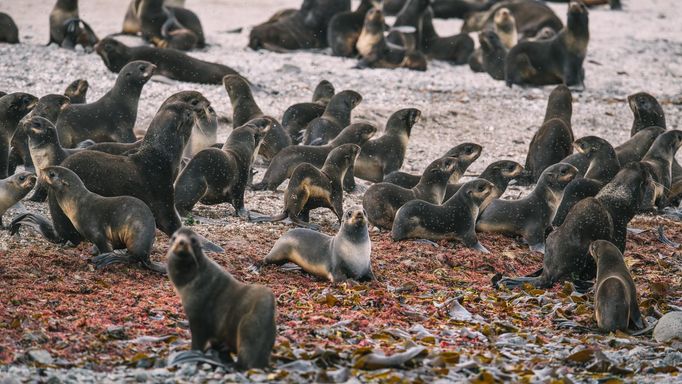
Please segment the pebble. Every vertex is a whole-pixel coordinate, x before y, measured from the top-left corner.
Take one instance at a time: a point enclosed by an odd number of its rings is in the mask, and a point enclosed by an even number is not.
[[[31,350],[27,353],[30,360],[43,365],[49,365],[53,364],[54,360],[51,355],[48,351],[41,349],[36,350]]]
[[[660,318],[653,332],[653,338],[659,342],[667,342],[675,338],[676,338],[682,341],[682,311],[674,311],[665,314],[664,316]]]

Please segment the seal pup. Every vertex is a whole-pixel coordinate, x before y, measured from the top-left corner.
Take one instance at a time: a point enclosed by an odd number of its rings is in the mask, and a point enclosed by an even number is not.
[[[510,88],[513,84],[524,85],[543,85],[564,83],[568,86],[584,86],[584,73],[583,62],[585,58],[589,41],[588,12],[586,6],[578,1],[571,1],[568,7],[567,24],[555,37],[547,40],[520,42],[509,51],[506,59],[505,72],[506,83]]]
[[[79,16],[78,4],[78,0],[58,0],[49,15],[50,35],[49,40],[47,45],[54,43],[64,48],[74,49],[77,44],[81,44],[86,50],[92,49],[97,42],[98,38],[88,24],[81,20]]]
[[[68,97],[71,104],[86,104],[86,98],[87,92],[89,88],[89,84],[87,80],[83,79],[77,79],[68,85],[64,92],[64,96]]]
[[[197,112],[195,116],[195,122],[189,141],[185,147],[184,156],[191,158],[195,156],[199,151],[213,146],[217,141],[218,119],[217,114],[211,105]]]
[[[133,143],[136,139],[133,130],[137,115],[138,103],[143,86],[148,82],[154,72],[156,66],[148,62],[142,61],[134,61],[127,64],[120,72],[113,88],[98,100],[92,103],[71,105],[67,106],[59,116],[56,125],[61,144],[68,148],[73,148],[81,141],[90,139],[96,142],[104,142],[108,141]]]
[[[492,190],[492,185],[488,180],[476,179],[464,184],[455,195],[441,205],[437,205],[418,200],[411,201],[402,206],[396,213],[391,232],[392,239],[396,241],[419,238],[430,240],[457,240],[461,242],[467,247],[475,249],[485,253],[490,253],[478,240],[476,235],[475,226],[479,205],[488,197]]]
[[[235,215],[248,220],[250,216],[244,205],[244,195],[253,163],[258,153],[258,149],[271,125],[271,120],[264,118],[252,120],[243,126],[233,130],[221,149],[213,148],[208,148],[201,151],[194,156],[180,174],[175,182],[175,206],[182,217],[190,213],[195,204],[200,201],[204,204],[213,205],[228,202],[235,208]]]
[[[58,134],[55,127],[49,120],[39,116],[34,116],[29,121],[25,129],[28,136],[28,144],[32,163],[35,167],[38,178],[36,189],[31,198],[32,201],[44,202],[47,197],[47,189],[42,177],[43,169],[52,166],[58,166],[69,156],[84,149],[64,149],[60,144]]]
[[[651,126],[640,130],[628,140],[624,143],[615,148],[619,163],[623,165],[633,161],[640,161],[648,151],[651,146],[658,136],[664,132],[665,132],[665,128],[655,126]]]
[[[0,178],[7,178],[9,169],[9,157],[11,140],[21,119],[29,113],[36,105],[38,100],[35,96],[26,93],[16,92],[0,97]]]
[[[351,112],[362,100],[362,96],[357,92],[350,90],[344,90],[334,95],[329,102],[322,116],[311,121],[306,127],[302,142],[305,145],[324,145],[335,138],[344,128],[351,124]]]
[[[669,204],[667,197],[672,185],[673,165],[675,159],[675,155],[682,144],[682,130],[670,130],[659,135],[654,142],[641,161],[641,163],[651,175],[656,185],[654,192],[653,200],[658,208],[662,209]]]
[[[104,197],[89,191],[77,175],[71,170],[58,166],[50,166],[42,169],[41,180],[47,185],[59,206],[82,237],[96,246],[98,255],[91,261],[99,268],[118,263],[140,263],[146,268],[159,273],[166,273],[165,267],[150,260],[150,255],[155,238],[156,225],[151,210],[143,201],[131,196]],[[114,253],[114,249],[126,249],[128,254],[122,255]]]
[[[432,18],[433,18],[431,9],[426,11],[422,19],[421,34],[421,48],[428,59],[443,60],[455,65],[462,65],[467,64],[469,56],[473,53],[475,44],[472,38],[467,33],[462,33],[450,36],[444,37],[439,36],[433,25]]]
[[[577,282],[593,279],[596,275],[596,266],[593,259],[589,255],[589,245],[596,240],[609,240],[623,252],[625,247],[627,232],[627,225],[639,210],[651,181],[651,177],[641,163],[633,162],[624,166],[614,179],[609,183],[594,197],[588,197],[578,202],[569,212],[564,222],[547,237],[542,270],[525,277],[500,279],[495,285],[504,285],[511,288],[528,283],[539,288],[549,288],[558,282],[565,280]]]
[[[22,118],[16,128],[10,142],[11,147],[10,156],[9,173],[12,174],[18,165],[23,165],[25,169],[32,169],[34,166],[30,153],[27,133],[31,118],[38,116],[43,117],[53,123],[57,121],[57,119],[64,108],[68,105],[70,100],[66,96],[55,94],[50,94],[41,97],[31,111]]]
[[[519,179],[519,184],[526,185],[536,182],[545,169],[551,165],[560,162],[572,153],[574,137],[571,125],[572,111],[572,96],[569,88],[564,85],[559,85],[553,89],[549,96],[544,120],[542,125],[534,135],[531,141],[525,163],[523,175]]]
[[[644,329],[644,323],[639,309],[637,292],[635,284],[624,260],[623,255],[615,245],[605,240],[597,240],[590,245],[589,250],[596,264],[596,279],[594,295],[595,318],[600,329],[605,332],[626,331],[630,329]]]
[[[566,187],[561,201],[553,220],[553,226],[560,226],[573,205],[579,201],[587,197],[596,196],[597,194],[605,184],[612,180],[619,171],[621,167],[614,149],[608,141],[595,136],[585,136],[575,141],[574,146],[577,151],[588,159],[590,163],[587,170],[582,178],[578,177],[570,182]]]
[[[3,12],[0,12],[0,42],[12,44],[19,44],[19,36],[18,29],[14,21],[11,16]]]
[[[492,163],[486,167],[479,177],[492,183],[493,187],[490,194],[479,206],[479,216],[493,200],[500,198],[506,190],[510,182],[518,177],[522,173],[523,167],[519,163],[508,160],[500,160]],[[461,188],[464,183],[458,183],[456,184],[449,184],[446,189],[444,200],[448,200]]]
[[[18,172],[7,178],[0,180],[0,230],[5,228],[2,221],[2,217],[6,212],[10,208],[20,201],[34,188],[37,178],[32,172]]]
[[[632,112],[634,117],[630,135],[633,136],[641,130],[653,126],[664,128],[666,128],[665,114],[660,104],[655,97],[645,92],[640,92],[628,96],[627,99],[628,105]]]
[[[196,48],[204,48],[206,45],[203,29],[200,21],[196,14],[188,9],[175,7],[164,7],[164,0],[142,0],[137,9],[137,15],[140,21],[140,31],[144,39],[161,48],[169,48],[181,50],[190,50]]]
[[[448,180],[452,173],[459,168],[458,160],[450,156],[433,161],[425,170],[418,184],[411,189],[403,188],[394,184],[382,182],[370,186],[364,194],[362,202],[363,207],[368,214],[368,218],[371,224],[381,229],[388,229],[392,228],[395,215],[399,208],[411,200],[420,200],[434,204],[442,204]]]
[[[293,50],[306,49],[326,48],[328,44],[327,33],[330,21],[336,13],[350,11],[351,0],[304,0],[299,10],[280,12],[264,23],[253,27],[250,33],[248,46],[255,50],[264,49],[276,52],[285,52]]]
[[[332,149],[320,170],[310,163],[302,163],[294,169],[284,195],[284,208],[281,214],[270,217],[261,217],[253,220],[257,222],[271,222],[284,220],[288,218],[293,223],[299,226],[315,229],[320,227],[309,223],[309,211],[318,208],[329,208],[337,217],[340,223],[342,222],[343,206],[343,180],[347,171],[354,163],[360,151],[360,146],[353,144],[344,144]]]
[[[459,169],[454,172],[450,178],[449,182],[454,184],[458,182],[466,170],[480,155],[482,151],[482,147],[480,145],[473,143],[462,143],[452,148],[441,157],[453,157],[458,159],[460,163]],[[408,189],[412,188],[418,184],[422,176],[409,174],[401,171],[394,171],[384,177],[383,182],[391,183]]]
[[[394,112],[389,118],[385,127],[384,134],[379,138],[371,140],[364,144],[354,167],[354,174],[356,177],[376,183],[383,181],[385,176],[400,169],[403,164],[412,127],[419,119],[421,115],[421,111],[413,108],[407,108]]]
[[[362,146],[376,133],[377,129],[375,126],[365,123],[354,123],[345,128],[337,137],[326,145],[320,146],[310,146],[300,145],[287,147],[278,153],[271,161],[261,181],[252,186],[252,190],[268,190],[275,191],[280,184],[290,177],[296,167],[303,163],[308,163],[318,167],[322,167],[330,152],[341,145],[350,143]],[[355,182],[351,174],[347,174],[344,183],[344,190],[348,192],[353,190],[355,186]]]
[[[300,144],[302,133],[311,121],[322,116],[331,99],[335,94],[335,90],[332,84],[326,80],[322,80],[316,87],[313,93],[312,102],[307,102],[297,103],[287,108],[283,114],[281,121],[283,127],[290,137],[293,145]]]
[[[476,232],[491,232],[522,236],[532,251],[544,252],[545,246],[545,232],[550,225],[561,202],[565,187],[576,177],[577,169],[571,165],[560,163],[548,167],[541,176],[535,188],[524,198],[512,201],[498,199],[491,202],[481,214],[476,223]]]
[[[336,235],[331,236],[306,228],[298,228],[290,230],[277,240],[272,249],[264,259],[265,264],[283,264],[287,262],[292,262],[298,265],[305,271],[320,278],[328,280],[333,283],[351,279],[359,281],[365,281],[374,279],[370,261],[371,251],[371,241],[369,237],[367,222],[367,215],[361,207],[357,206],[346,211],[341,225]]]
[[[353,11],[340,12],[333,16],[330,20],[327,33],[328,44],[331,48],[333,56],[348,57],[354,57],[358,53],[355,46],[362,30],[366,13],[373,7],[373,0],[361,0],[357,8]]]
[[[426,57],[420,52],[416,50],[403,48],[399,46],[389,45],[384,35],[385,21],[382,11],[376,8],[372,8],[366,14],[362,30],[356,44],[356,48],[361,58],[356,67],[357,68],[386,68],[390,69],[403,67],[414,70],[425,71],[427,67]]]
[[[276,336],[276,325],[275,321],[276,303],[272,290],[260,285],[249,285],[240,282],[204,254],[200,245],[201,239],[189,228],[181,228],[172,236],[167,256],[167,267],[169,279],[180,296],[184,311],[188,319],[191,333],[191,349],[202,352],[209,348],[218,349],[226,348],[228,353],[232,352],[237,355],[237,369],[263,368],[267,367]]]
[[[269,161],[273,159],[281,150],[291,145],[291,139],[279,122],[275,118],[265,115],[256,103],[248,83],[245,79],[237,75],[228,75],[223,78],[223,83],[230,99],[233,111],[233,127],[236,128],[245,124],[252,119],[261,118],[267,118],[272,120],[272,125],[267,133],[259,150],[259,154]]]
[[[556,31],[563,29],[563,24],[561,20],[549,6],[542,2],[531,0],[509,0],[505,1],[495,1],[486,11],[473,13],[468,14],[462,26],[461,32],[468,33],[494,28],[494,18],[497,11],[502,8],[507,8],[514,17],[517,31],[520,36],[525,37],[532,37],[537,35],[543,28],[548,27]]]
[[[480,68],[480,72],[487,72],[494,80],[504,80],[505,76],[504,70],[505,60],[507,54],[507,50],[497,34],[492,31],[486,31],[479,33],[479,42],[481,47]],[[468,61],[473,70],[476,64],[472,67],[472,56]]]
[[[204,61],[190,56],[180,51],[146,46],[130,47],[108,36],[98,43],[96,47],[96,52],[102,59],[108,69],[115,73],[119,73],[125,65],[131,62],[140,60],[150,62],[156,66],[154,74],[164,76],[170,79],[186,82],[205,84],[222,84],[223,78],[228,75],[240,75],[232,68],[221,64]]]
[[[495,13],[493,19],[493,30],[499,37],[504,46],[508,49],[510,49],[518,43],[518,36],[515,19],[508,8],[502,8],[498,9]]]

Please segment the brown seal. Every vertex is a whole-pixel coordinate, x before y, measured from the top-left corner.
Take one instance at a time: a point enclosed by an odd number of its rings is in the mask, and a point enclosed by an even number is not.
[[[237,367],[241,369],[262,368],[267,367],[276,336],[276,305],[275,298],[271,290],[264,286],[244,284],[240,282],[204,254],[200,246],[201,239],[189,228],[180,228],[172,237],[167,256],[167,270],[171,282],[180,296],[191,333],[191,347],[193,351],[203,352],[210,348],[221,350],[225,348],[229,357],[230,352],[237,355]]]
[[[7,178],[0,180],[0,229],[4,229],[2,218],[6,211],[20,201],[34,188],[36,181],[36,176],[30,172],[18,172]]]
[[[616,246],[605,240],[597,240],[591,244],[589,250],[596,264],[596,279],[594,293],[595,318],[600,329],[605,332],[626,331],[630,329],[643,329],[644,323],[639,308],[635,284],[626,265],[621,252]]]
[[[272,249],[264,259],[265,264],[282,264],[288,262],[292,262],[300,266],[303,270],[320,278],[326,279],[334,283],[351,279],[359,281],[374,280],[374,275],[371,268],[371,242],[368,231],[366,215],[361,207],[354,207],[345,212],[340,228],[334,237],[306,228],[298,228],[290,230],[277,240]]]

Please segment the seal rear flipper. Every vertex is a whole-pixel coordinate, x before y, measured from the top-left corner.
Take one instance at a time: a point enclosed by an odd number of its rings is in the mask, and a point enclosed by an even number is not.
[[[538,288],[547,288],[551,286],[545,279],[542,275],[538,277],[527,277],[507,278],[503,278],[499,280],[494,287],[499,289],[499,285],[503,285],[509,289],[520,287],[527,283]]]
[[[56,232],[51,222],[45,217],[41,215],[32,213],[24,213],[13,219],[9,227],[10,233],[13,235],[17,233],[22,225],[25,225],[32,228],[45,237],[48,241],[59,244],[65,242]]]
[[[287,212],[284,212],[274,216],[263,216],[255,218],[252,219],[252,221],[257,223],[264,222],[274,222],[281,221],[287,219],[289,215],[288,214]]]
[[[204,363],[212,365],[216,367],[220,367],[226,370],[227,366],[215,356],[206,354],[201,351],[197,350],[190,350],[188,351],[184,351],[173,354],[168,357],[168,367],[177,366],[187,364],[195,364]]]

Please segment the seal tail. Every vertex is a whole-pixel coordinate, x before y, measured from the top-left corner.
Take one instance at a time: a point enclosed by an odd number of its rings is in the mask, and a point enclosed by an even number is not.
[[[63,241],[54,228],[51,222],[45,217],[41,215],[32,213],[24,213],[13,219],[9,227],[10,233],[13,235],[17,233],[22,225],[28,226],[41,234],[49,241],[55,243],[62,243]]]

